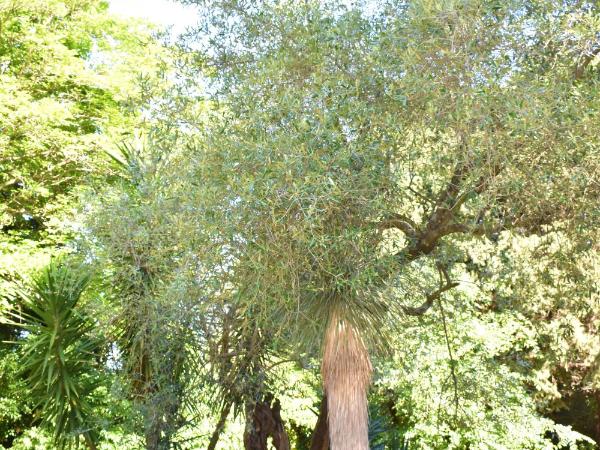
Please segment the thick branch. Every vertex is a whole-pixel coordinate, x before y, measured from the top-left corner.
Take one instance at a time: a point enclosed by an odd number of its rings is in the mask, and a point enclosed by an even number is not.
[[[427,295],[426,300],[423,304],[417,307],[414,307],[402,305],[401,308],[404,313],[411,316],[420,316],[426,313],[431,307],[436,300],[440,298],[441,294],[459,285],[459,282],[453,282],[446,285]]]
[[[491,226],[483,224],[481,225],[471,225],[467,223],[452,223],[447,226],[445,230],[447,235],[455,233],[459,233],[468,234],[472,236],[487,236],[489,237],[507,228],[503,225]]]
[[[487,189],[491,180],[503,170],[501,166],[492,166],[488,174],[482,174],[474,184],[471,190],[465,189],[467,178],[472,174],[473,166],[471,162],[465,161],[457,164],[450,180],[445,188],[439,193],[434,210],[428,218],[423,226],[412,225],[412,229],[417,232],[411,236],[410,242],[395,256],[405,262],[411,262],[422,256],[430,254],[436,247],[442,237],[456,233],[470,234],[475,236],[490,235],[503,227],[491,227],[484,225],[469,225],[468,221],[464,223],[457,223],[457,212],[465,201],[473,194],[480,194]],[[475,224],[480,224],[482,220],[483,212],[473,222]],[[405,227],[406,231],[410,231],[406,224],[397,224]]]
[[[586,69],[596,56],[600,54],[600,46],[597,47],[581,57],[575,67],[573,73],[574,80],[578,80],[582,79]]]
[[[417,224],[408,217],[398,213],[394,213],[396,214],[392,214],[385,219],[377,223],[377,228],[381,230],[396,228],[403,232],[410,239],[416,238],[417,234]]]
[[[456,167],[450,180],[446,188],[439,194],[436,208],[430,216],[425,226],[406,247],[397,254],[397,257],[407,261],[412,261],[423,255],[426,255],[432,252],[441,238],[451,232],[448,227],[452,220],[455,211],[466,198],[466,196],[459,196],[460,189],[471,168],[470,164],[464,163],[460,163]]]

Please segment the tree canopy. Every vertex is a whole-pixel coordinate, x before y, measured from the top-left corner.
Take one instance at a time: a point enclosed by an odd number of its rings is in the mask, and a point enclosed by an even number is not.
[[[456,279],[466,258],[465,240],[477,247],[483,239],[496,242],[502,233],[523,237],[560,232],[588,246],[596,236],[598,209],[597,77],[591,64],[597,52],[597,13],[591,4],[539,2],[387,2],[350,5],[340,2],[241,2],[203,2],[204,62],[214,82],[212,95],[220,109],[200,151],[199,176],[220,188],[219,205],[206,207],[221,226],[226,244],[218,250],[233,261],[229,274],[247,313],[279,332],[291,351],[324,335],[322,370],[325,392],[336,392],[329,400],[330,437],[334,448],[367,448],[364,399],[371,369],[366,346],[386,343],[386,323],[392,334],[406,315],[422,315],[460,282]],[[361,411],[362,418],[353,418],[351,411]]]
[[[592,449],[600,439],[599,326],[600,110],[600,10],[595,2],[576,0],[358,1],[184,0],[198,9],[198,26],[166,45],[142,23],[130,24],[109,16],[105,2],[9,2],[0,9],[0,98],[1,155],[2,237],[3,314],[7,338],[24,344],[0,350],[0,380],[12,393],[23,388],[29,397],[17,410],[24,426],[40,425],[54,432],[57,444],[82,440],[89,448],[144,448],[349,449]],[[63,342],[69,348],[97,344],[86,364],[65,375],[94,386],[83,396],[93,399],[66,434],[47,405],[64,405],[56,383],[27,383],[37,373],[30,345],[52,354],[59,344],[43,339],[45,297],[32,295],[16,281],[41,264],[38,253],[66,253],[70,264],[48,266],[45,273],[91,279],[82,301],[66,307],[65,317],[83,321],[85,330]],[[15,404],[0,402],[0,417],[15,418]],[[30,374],[17,371],[19,357],[29,362]],[[55,288],[50,298],[60,298],[64,290]],[[33,336],[18,334],[24,325]]]

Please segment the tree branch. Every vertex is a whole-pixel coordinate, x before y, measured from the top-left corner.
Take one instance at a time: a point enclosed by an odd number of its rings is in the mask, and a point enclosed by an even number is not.
[[[400,230],[405,234],[411,239],[416,238],[417,234],[417,224],[408,217],[398,213],[395,213],[390,215],[377,224],[377,228],[381,230],[391,229],[395,228]]]
[[[440,286],[438,289],[427,295],[425,302],[421,305],[417,307],[402,305],[400,307],[405,314],[412,316],[420,316],[426,313],[431,307],[435,301],[439,299],[443,293],[458,286],[460,283],[451,281],[446,269],[442,264],[438,264],[438,270],[440,274]]]
[[[573,76],[574,80],[578,80],[582,79],[586,69],[596,56],[600,54],[600,45],[586,54],[581,56],[575,67],[573,71]]]
[[[458,381],[456,373],[456,361],[453,356],[452,347],[450,343],[449,335],[446,321],[446,317],[444,309],[441,301],[439,301],[439,305],[441,314],[445,339],[450,360],[450,367],[454,390],[454,420],[456,421],[458,414],[459,401],[458,390]]]
[[[454,212],[460,204],[466,197],[460,201],[459,194],[461,186],[468,174],[471,168],[470,164],[466,163],[459,163],[455,168],[452,176],[446,188],[439,194],[435,209],[429,217],[423,231],[416,233],[413,240],[406,247],[396,254],[397,257],[407,261],[412,261],[423,255],[431,253],[436,246],[440,238],[450,233],[448,226],[454,216]]]

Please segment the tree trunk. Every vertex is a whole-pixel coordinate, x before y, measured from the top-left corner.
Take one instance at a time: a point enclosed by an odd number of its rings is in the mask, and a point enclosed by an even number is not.
[[[145,446],[146,450],[159,450],[160,433],[160,429],[154,426],[146,428],[145,437]]]
[[[595,439],[598,446],[600,446],[600,391],[596,391],[595,393],[596,401],[596,420],[595,435]]]
[[[225,424],[231,408],[231,404],[225,404],[222,409],[219,420],[211,437],[207,450],[214,450],[218,442],[220,436],[225,426]]]
[[[92,435],[90,432],[86,432],[85,434],[84,432],[84,439],[88,448],[91,450],[97,450],[96,441],[96,440]]]
[[[171,435],[170,431],[166,425],[164,419],[155,411],[150,411],[149,415],[146,415],[145,420],[147,421],[145,431],[145,450],[168,450],[171,446]]]
[[[329,450],[329,432],[328,427],[327,404],[327,397],[328,396],[324,395],[321,404],[318,418],[311,440],[311,445],[310,450]]]
[[[322,367],[322,374],[325,391],[327,398],[328,424],[331,450],[369,450],[367,392],[371,379],[372,367],[366,346],[358,331],[353,325],[334,312],[331,318],[325,337]]]
[[[267,441],[270,436],[272,439],[272,443],[276,450],[290,450],[290,443],[280,414],[281,408],[278,400],[273,400],[272,396],[268,395],[264,401],[256,402],[253,406],[249,405],[246,412],[247,418],[246,428],[244,434],[244,444],[245,450],[267,450]]]

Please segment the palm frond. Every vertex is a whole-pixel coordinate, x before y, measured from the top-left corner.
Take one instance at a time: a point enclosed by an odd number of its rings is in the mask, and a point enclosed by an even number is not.
[[[56,446],[61,449],[73,444],[78,445],[81,436],[90,448],[94,448],[98,437],[89,427],[91,408],[86,399],[96,386],[94,374],[95,354],[100,344],[97,338],[92,337],[93,323],[77,306],[90,279],[90,274],[85,270],[67,265],[64,261],[54,260],[25,284],[18,289],[19,304],[11,313],[14,323],[23,330],[26,337],[20,342],[22,346],[22,370],[35,399],[39,399],[37,407],[40,412],[43,425],[52,429]]]

